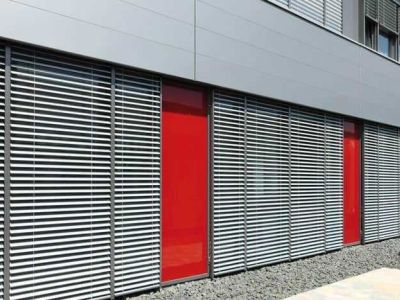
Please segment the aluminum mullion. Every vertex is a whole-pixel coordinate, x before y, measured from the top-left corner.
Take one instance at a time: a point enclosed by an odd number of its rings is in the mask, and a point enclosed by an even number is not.
[[[327,245],[327,196],[327,169],[326,171],[327,165],[327,150],[326,133],[327,121],[327,117],[325,113],[324,116],[324,143],[324,249],[326,253]]]
[[[292,151],[291,152],[292,146],[292,110],[290,106],[289,105],[288,112],[288,128],[289,134],[288,132],[289,146],[289,166],[288,164],[289,170],[289,175],[288,173],[289,179],[289,260],[292,260],[292,173],[291,169],[292,165],[292,155],[291,157]]]
[[[11,48],[6,45],[5,52],[5,97],[4,120],[4,258],[3,285],[4,299],[10,299],[10,194],[10,144],[10,135],[11,127],[10,128],[11,111]]]
[[[247,260],[247,246],[248,248],[247,241],[247,113],[248,108],[247,104],[248,98],[244,96],[244,263],[246,271],[248,269]]]
[[[110,251],[110,298],[113,299],[115,298],[115,67],[112,67],[111,72],[111,94],[110,129],[110,192],[110,246],[111,244]]]

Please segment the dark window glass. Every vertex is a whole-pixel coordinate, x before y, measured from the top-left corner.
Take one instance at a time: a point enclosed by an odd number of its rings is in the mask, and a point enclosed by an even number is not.
[[[365,43],[369,48],[376,49],[376,23],[375,23],[368,19],[366,19],[365,24]]]

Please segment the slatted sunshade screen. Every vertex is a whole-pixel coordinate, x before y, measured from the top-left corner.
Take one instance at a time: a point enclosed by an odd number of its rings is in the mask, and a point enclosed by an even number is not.
[[[324,123],[324,115],[310,113],[297,109],[292,109],[291,115],[291,130],[290,134],[291,152],[291,258],[297,258],[325,251],[325,214],[326,210],[325,203],[325,146]]]
[[[292,9],[297,12],[308,17],[309,18],[318,23],[323,23],[324,19],[324,0],[291,0],[290,4]]]
[[[326,115],[325,120],[325,184],[326,188],[325,192],[326,206],[326,235],[325,242],[326,250],[329,251],[341,248],[343,244],[343,162],[343,148],[344,130],[342,118],[330,115]]]
[[[379,130],[378,142],[379,148],[378,157],[379,155],[379,238],[382,239],[398,236],[399,234],[399,213],[400,197],[399,190],[400,186],[399,177],[399,142],[398,129],[394,128],[381,126]]]
[[[378,203],[379,195],[379,162],[378,151],[379,147],[378,142],[378,126],[371,123],[364,123],[364,150],[363,148],[364,164],[364,237],[365,242],[379,241],[379,207]]]
[[[234,95],[227,93],[221,93],[216,91],[214,94],[213,121],[213,141],[214,145],[213,176],[214,185],[213,190],[214,196],[213,211],[214,209],[213,220],[214,231],[213,236],[214,274],[221,274],[234,271],[243,270],[245,267],[245,198],[245,137],[244,116],[245,108],[244,97]]]
[[[115,236],[115,289],[117,294],[124,294],[159,286],[160,268],[160,79],[154,76],[136,73],[121,69],[116,71],[116,97],[115,108],[116,112],[115,129],[115,199],[116,203]]]
[[[248,267],[282,261],[288,259],[290,255],[289,250],[289,230],[290,224],[289,213],[289,138],[288,125],[289,121],[288,108],[271,105],[248,97],[247,104],[246,130],[247,150],[247,262]]]
[[[398,129],[396,128],[370,123],[365,123],[364,130],[364,174],[365,198],[364,225],[364,238],[365,242],[371,242],[398,236],[400,235],[400,165],[400,138]]]
[[[11,66],[11,180],[10,285],[10,299],[93,299],[110,297],[110,73],[109,68],[48,53],[20,48],[13,48]]]
[[[5,49],[3,45],[0,45],[0,299],[3,299],[3,291],[4,283],[3,279],[4,271],[3,273],[4,261],[3,257],[4,251],[4,116],[5,88],[4,84],[5,80]]]
[[[365,10],[365,14],[371,18],[373,19],[377,19],[378,17],[378,1],[380,0],[365,0],[365,5],[364,3]]]
[[[342,32],[342,22],[343,24],[342,18],[343,4],[342,0],[326,0],[325,7],[325,26],[333,30],[340,32]]]
[[[275,3],[281,6],[285,6],[292,11],[311,20],[328,28],[338,32],[342,32],[342,1],[344,0],[267,0],[270,2]]]
[[[397,12],[397,4],[395,3],[391,0],[379,0],[379,21],[383,26],[392,31],[397,32],[398,27]]]
[[[220,91],[214,94],[213,130],[214,144],[214,229],[214,271],[215,275],[240,269],[303,257],[341,248],[343,236],[342,230],[343,222],[343,121],[341,117],[308,111],[300,108],[274,105],[255,98],[231,94]],[[231,245],[240,245],[240,251],[235,251]]]

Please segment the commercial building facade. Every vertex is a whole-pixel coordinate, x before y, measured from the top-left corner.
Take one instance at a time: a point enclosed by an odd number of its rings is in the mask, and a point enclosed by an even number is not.
[[[0,72],[2,191],[1,294],[3,299],[108,299],[154,289],[164,285],[204,277],[211,277],[337,250],[347,246],[400,236],[400,92],[397,86],[400,70],[398,60],[399,4],[390,0],[343,1],[339,0],[167,0],[95,0],[84,1],[7,0],[0,2]]]

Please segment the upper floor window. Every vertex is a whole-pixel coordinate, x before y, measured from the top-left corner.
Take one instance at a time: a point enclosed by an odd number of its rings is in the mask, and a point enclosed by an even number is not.
[[[399,26],[399,14],[400,10],[398,4],[391,0],[365,0],[365,44],[369,47],[376,50],[380,53],[396,60],[398,56]]]

